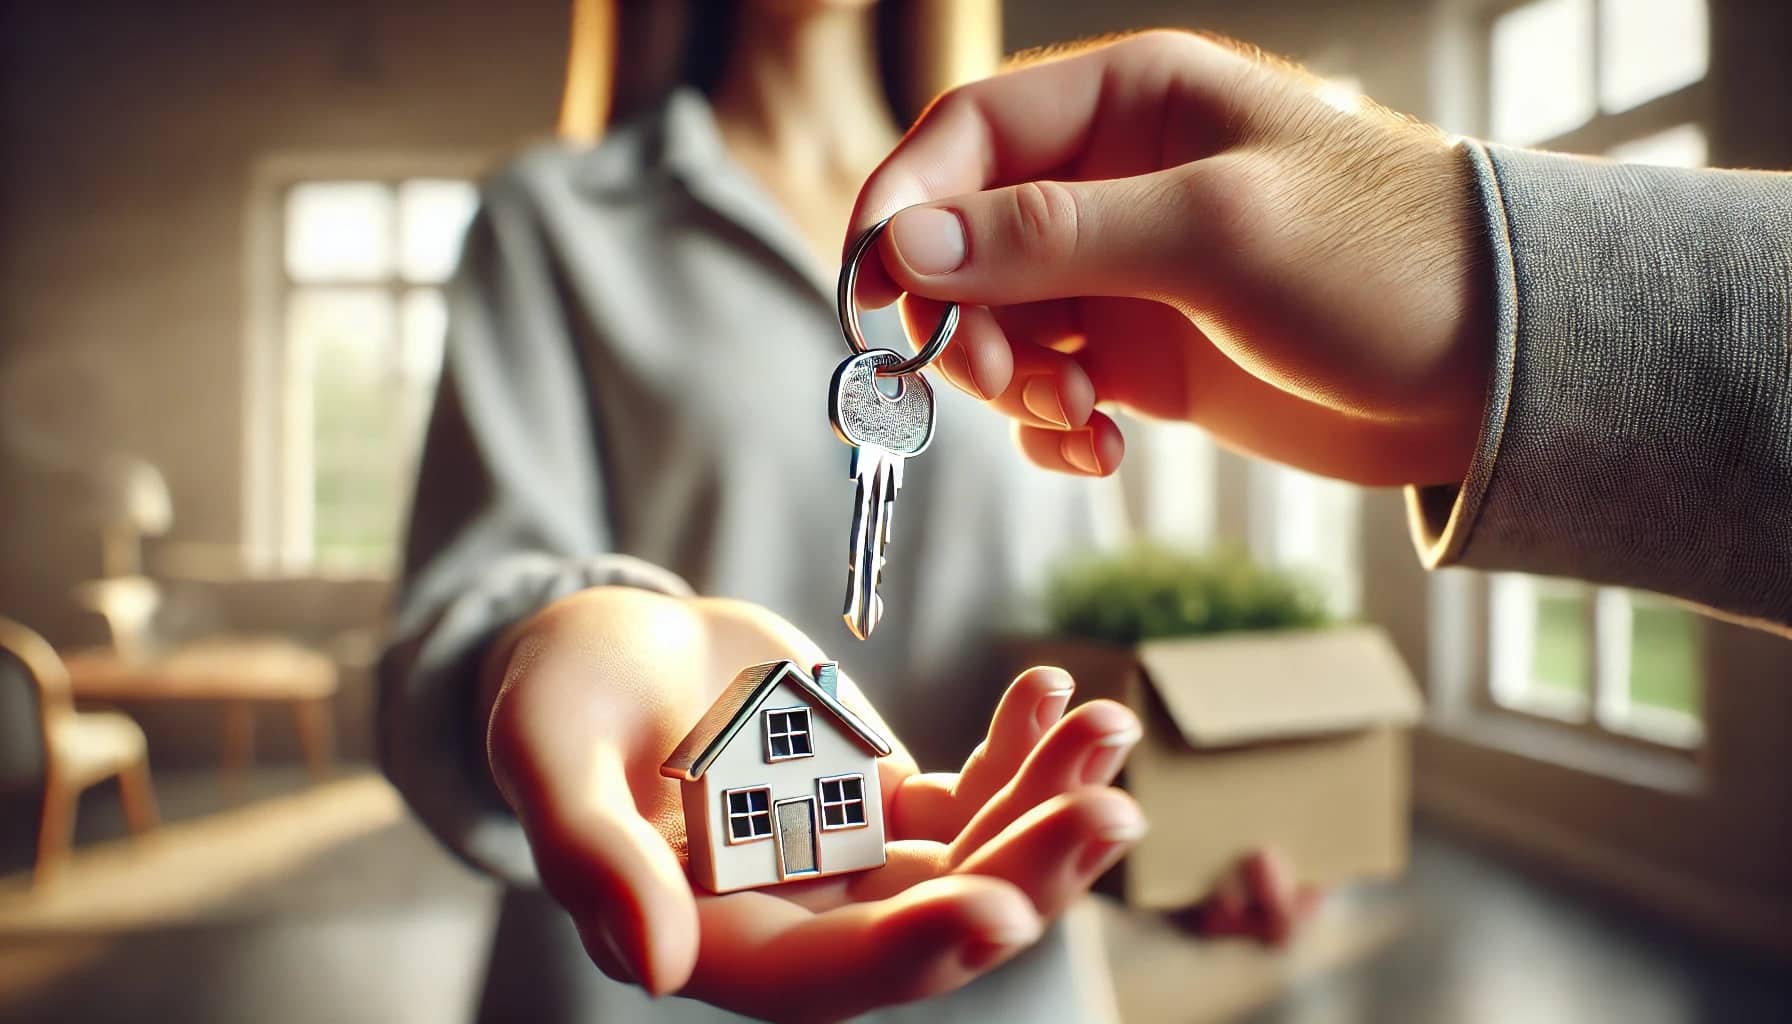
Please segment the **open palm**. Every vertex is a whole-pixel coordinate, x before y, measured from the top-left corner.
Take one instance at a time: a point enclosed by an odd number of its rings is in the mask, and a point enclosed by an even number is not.
[[[564,600],[537,615],[510,646],[504,684],[493,710],[490,733],[491,768],[527,833],[545,886],[574,918],[588,952],[606,972],[659,993],[674,991],[746,1014],[829,1020],[954,989],[1019,952],[1141,834],[1142,821],[1130,798],[1109,786],[1140,729],[1130,711],[1109,702],[1093,702],[1065,716],[1071,680],[1059,670],[1031,669],[1011,685],[992,720],[988,739],[957,774],[922,774],[900,746],[879,762],[888,860],[882,869],[718,896],[692,891],[683,864],[686,841],[678,784],[659,775],[662,760],[741,666],[784,658],[806,665],[824,659],[816,645],[779,617],[750,604],[715,600],[683,600],[622,588],[599,588]],[[887,736],[891,733],[843,673],[841,700]]]

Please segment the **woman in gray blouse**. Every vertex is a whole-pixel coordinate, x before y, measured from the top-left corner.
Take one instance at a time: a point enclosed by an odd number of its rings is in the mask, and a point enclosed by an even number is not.
[[[523,155],[488,183],[450,294],[448,357],[417,491],[396,642],[384,666],[383,763],[424,822],[454,850],[511,884],[495,957],[528,972],[487,996],[494,1010],[538,1019],[709,1020],[730,1016],[692,1001],[649,1001],[642,987],[773,1017],[837,1016],[958,986],[1035,944],[1040,925],[1118,856],[1142,826],[1130,801],[1107,787],[1138,727],[1122,708],[1098,705],[1058,722],[1068,698],[1062,673],[1025,676],[1007,705],[1021,743],[998,736],[966,778],[909,777],[894,804],[895,836],[938,840],[919,854],[942,859],[919,876],[886,870],[850,896],[862,901],[942,871],[950,876],[813,920],[756,893],[694,903],[677,865],[676,792],[656,767],[739,666],[788,655],[807,665],[827,649],[922,766],[956,766],[986,733],[1001,682],[989,668],[992,636],[1027,624],[1036,586],[1052,561],[1120,534],[1105,487],[1043,471],[1010,457],[1000,414],[942,388],[933,450],[908,465],[882,624],[867,644],[849,638],[840,619],[852,493],[846,451],[825,422],[827,380],[846,352],[835,318],[835,245],[860,182],[899,137],[873,57],[879,13],[860,3],[766,3],[709,6],[703,30],[729,42],[707,91],[685,87],[611,130],[598,148],[542,147]],[[1063,944],[1054,934],[1013,965],[956,994],[880,1018],[1078,1020],[1086,1015]],[[1049,728],[1065,771],[1026,798],[1040,812],[973,850],[960,830]],[[868,317],[873,345],[907,345],[895,316]],[[530,889],[539,880],[572,917]]]

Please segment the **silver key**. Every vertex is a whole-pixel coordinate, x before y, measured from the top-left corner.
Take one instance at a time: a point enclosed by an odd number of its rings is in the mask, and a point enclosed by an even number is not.
[[[847,358],[835,371],[830,388],[829,416],[837,436],[853,447],[849,469],[856,488],[848,564],[848,582],[842,618],[857,638],[867,639],[881,617],[882,603],[878,589],[890,539],[895,501],[901,485],[904,459],[922,453],[931,441],[935,420],[934,396],[930,384],[918,373],[894,379],[901,390],[894,399],[880,390],[875,368],[900,362],[903,357],[891,350],[873,350]]]

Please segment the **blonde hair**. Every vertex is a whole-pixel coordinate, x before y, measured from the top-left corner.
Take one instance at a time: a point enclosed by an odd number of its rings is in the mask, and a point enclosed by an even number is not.
[[[894,84],[893,105],[906,114],[917,114],[936,96],[954,86],[989,75],[998,68],[1001,56],[1001,0],[882,0],[885,4],[901,6],[894,13],[901,45],[893,49],[901,66],[890,78]],[[559,138],[572,144],[593,145],[600,139],[610,119],[617,94],[618,0],[572,0],[567,68],[558,124]]]

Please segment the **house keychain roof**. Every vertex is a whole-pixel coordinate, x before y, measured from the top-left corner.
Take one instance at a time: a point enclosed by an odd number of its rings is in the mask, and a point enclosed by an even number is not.
[[[662,776],[687,782],[697,782],[773,691],[786,682],[814,707],[829,714],[876,757],[888,756],[892,750],[889,742],[839,701],[832,686],[836,668],[829,662],[816,667],[816,680],[788,659],[753,666],[740,672],[660,767]]]

